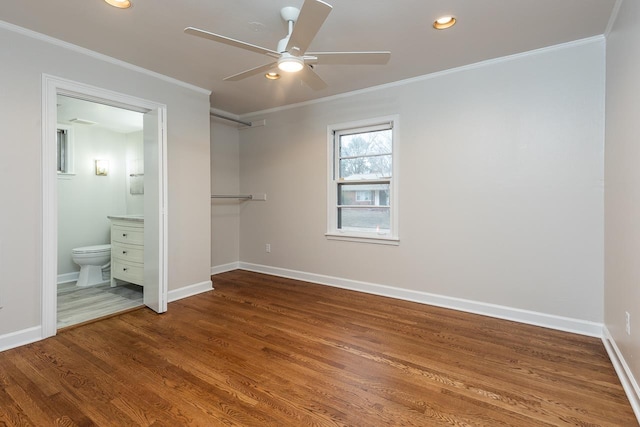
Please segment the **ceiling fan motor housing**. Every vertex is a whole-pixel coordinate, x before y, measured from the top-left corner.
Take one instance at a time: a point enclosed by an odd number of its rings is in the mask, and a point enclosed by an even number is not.
[[[293,21],[295,23],[297,20],[300,13],[299,9],[295,7],[285,7],[283,8],[282,8],[280,13],[282,18],[285,22]]]

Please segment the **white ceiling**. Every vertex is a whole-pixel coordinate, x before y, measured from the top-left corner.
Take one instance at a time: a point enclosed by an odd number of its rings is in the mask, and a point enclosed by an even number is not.
[[[58,95],[57,100],[57,122],[60,124],[66,124],[71,125],[75,124],[105,128],[115,132],[124,133],[139,131],[143,129],[143,114],[138,112],[69,97]]]
[[[266,56],[184,34],[184,27],[192,26],[275,50],[278,40],[286,36],[286,26],[278,13],[283,6],[302,6],[302,0],[132,0],[134,7],[124,10],[116,9],[99,0],[20,0],[15,2],[3,1],[0,10],[1,20],[51,36],[212,91],[211,107],[237,115],[328,96],[401,80],[508,55],[604,34],[616,0],[327,0],[334,8],[310,47],[310,51],[390,50],[392,60],[386,65],[365,66],[317,65],[316,71],[330,86],[315,92],[291,76],[272,82],[260,75],[236,82],[224,82],[224,77],[270,62]],[[433,20],[444,14],[452,14],[458,18],[457,26],[445,31],[435,31],[431,25]]]

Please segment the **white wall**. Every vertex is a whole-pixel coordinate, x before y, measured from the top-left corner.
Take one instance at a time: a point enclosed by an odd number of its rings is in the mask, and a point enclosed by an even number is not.
[[[138,179],[144,181],[144,160],[143,137],[143,131],[138,131],[125,134],[126,142],[126,187],[125,191],[126,195],[126,214],[144,214],[144,194],[131,194],[131,190],[132,180]],[[132,177],[132,174],[138,175],[142,173],[142,176]]]
[[[207,92],[179,84],[100,59],[92,54],[85,54],[6,29],[12,27],[0,23],[0,100],[0,116],[4,133],[2,141],[3,154],[0,158],[0,198],[3,202],[0,212],[0,301],[0,336],[40,327],[41,323],[41,302],[42,178],[41,174],[42,92],[41,84],[43,73],[138,97],[167,105],[168,153],[169,291],[210,281],[210,242],[209,97]]]
[[[639,165],[640,153],[640,55],[640,2],[625,0],[622,4],[614,26],[607,38],[606,134],[605,193],[605,324],[634,377],[640,379],[640,169]],[[631,314],[631,336],[625,333],[625,311]],[[640,392],[636,379],[636,393]]]
[[[211,119],[211,188],[212,194],[229,195],[235,195],[239,193],[239,131],[237,127],[217,119]],[[224,270],[231,267],[224,267],[239,262],[240,218],[240,209],[243,204],[237,200],[229,199],[211,200],[211,227],[212,231],[211,240],[211,260],[212,272],[216,272],[220,269]]]
[[[74,175],[59,175],[57,183],[58,193],[58,275],[79,271],[79,267],[72,261],[71,250],[76,247],[110,243],[110,223],[107,217],[109,215],[126,213],[126,165],[125,161],[126,145],[126,135],[97,127],[85,125],[73,125],[74,143]],[[107,176],[95,176],[95,159],[109,160],[109,172]]]
[[[242,211],[240,259],[247,263],[390,286],[397,289],[437,294],[590,322],[603,322],[603,188],[604,40],[599,38],[437,75],[409,83],[272,112],[263,112],[245,120],[266,119],[266,126],[240,132],[241,192],[267,192],[268,202],[248,204]],[[399,247],[326,240],[327,125],[382,116],[400,114],[400,243]],[[271,243],[272,253],[265,253],[265,243]]]

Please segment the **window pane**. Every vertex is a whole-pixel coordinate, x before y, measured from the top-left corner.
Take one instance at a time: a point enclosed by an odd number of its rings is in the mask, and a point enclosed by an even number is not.
[[[368,179],[376,179],[384,177],[391,177],[392,173],[392,155],[383,155],[381,156],[376,156],[352,158],[340,160],[340,178],[353,180]]]
[[[341,205],[378,206],[389,206],[389,193],[390,183],[384,183],[380,184],[338,184],[338,204]]]
[[[381,130],[340,136],[340,157],[369,156],[383,154],[390,154],[392,151],[392,129]]]
[[[342,230],[368,232],[375,232],[383,234],[390,232],[390,209],[383,207],[373,208],[338,208],[338,229]]]
[[[67,161],[66,163],[67,155],[67,135],[64,130],[58,129],[57,132],[57,172],[67,172]]]
[[[395,226],[397,216],[395,194],[392,202],[392,187],[398,185],[393,180],[395,151],[397,142],[394,138],[395,119],[387,118],[381,118],[365,122],[347,123],[341,128],[333,128],[329,146],[331,166],[329,177],[331,184],[328,190],[329,211],[327,238],[341,240],[369,241],[362,238],[368,238],[387,242],[398,241]]]

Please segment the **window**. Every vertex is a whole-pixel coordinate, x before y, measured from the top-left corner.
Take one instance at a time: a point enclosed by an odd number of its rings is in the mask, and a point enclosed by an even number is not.
[[[329,126],[328,228],[326,236],[333,239],[392,244],[398,244],[397,215],[397,173],[396,166],[398,154],[397,132],[398,124],[397,116],[363,122]]]
[[[59,175],[72,175],[74,171],[73,166],[73,130],[70,126],[58,125],[57,128],[57,171]]]

